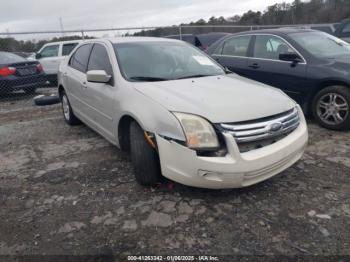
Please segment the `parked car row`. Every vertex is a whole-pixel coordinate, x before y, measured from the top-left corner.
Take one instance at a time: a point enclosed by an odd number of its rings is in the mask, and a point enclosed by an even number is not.
[[[0,65],[0,88],[7,81],[26,81],[26,77],[36,77],[41,80],[45,72],[53,77],[58,70],[58,90],[64,118],[70,126],[83,122],[121,149],[130,152],[137,182],[143,185],[155,185],[162,176],[186,185],[208,188],[232,188],[249,186],[265,180],[283,171],[301,158],[307,144],[308,134],[304,114],[311,115],[323,126],[335,130],[350,130],[350,44],[327,33],[310,29],[282,28],[245,32],[234,34],[209,34],[201,37],[183,36],[181,40],[192,41],[192,45],[176,40],[179,36],[170,36],[166,38],[153,38],[133,37],[54,43],[47,44],[35,55],[39,61],[29,61],[10,53],[3,53],[8,62]],[[36,86],[18,85],[19,89],[28,90]]]

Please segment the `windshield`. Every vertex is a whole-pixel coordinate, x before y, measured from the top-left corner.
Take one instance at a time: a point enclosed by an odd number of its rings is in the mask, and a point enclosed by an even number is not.
[[[326,33],[320,32],[308,32],[306,33],[297,33],[293,34],[293,39],[305,49],[312,54],[317,57],[322,58],[333,58],[346,55],[350,55],[350,44],[340,39]]]
[[[22,62],[26,61],[25,59],[15,54],[10,53],[6,52],[0,52],[0,64],[9,64]]]
[[[115,44],[114,48],[117,55],[119,65],[124,77],[130,81],[162,81],[189,78],[192,77],[201,77],[225,74],[224,70],[207,56],[195,48],[186,43],[166,42],[140,42],[136,43],[127,43]]]

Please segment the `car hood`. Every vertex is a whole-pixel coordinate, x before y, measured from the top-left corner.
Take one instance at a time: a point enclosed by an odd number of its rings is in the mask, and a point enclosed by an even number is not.
[[[295,106],[295,102],[282,92],[282,91],[242,77],[234,74],[223,76],[216,76],[188,79],[158,82],[139,83],[135,83],[134,87],[140,92],[159,103],[170,111],[177,112],[184,112],[199,115],[207,119],[213,123],[237,122],[261,118],[281,113],[287,111]]]

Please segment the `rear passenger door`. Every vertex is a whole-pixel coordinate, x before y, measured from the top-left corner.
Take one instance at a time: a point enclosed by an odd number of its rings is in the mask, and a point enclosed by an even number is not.
[[[222,65],[232,71],[245,77],[247,73],[247,64],[249,53],[249,49],[251,42],[252,37],[249,35],[243,35],[241,36],[234,36],[223,41],[214,52],[212,55],[213,58]]]
[[[78,116],[84,118],[87,122],[92,122],[92,118],[88,114],[89,110],[89,106],[86,102],[83,95],[86,88],[86,84],[87,80],[86,76],[87,66],[90,54],[92,48],[92,44],[85,44],[80,46],[70,58],[66,72],[62,72],[67,93],[69,99],[72,107],[74,111]]]
[[[92,49],[88,64],[87,71],[96,70],[104,70],[108,75],[112,76],[110,81],[107,83],[103,83],[87,82],[85,88],[83,88],[83,92],[82,97],[85,103],[89,104],[89,116],[92,116],[93,120],[100,132],[101,132],[111,140],[115,140],[114,132],[113,119],[114,99],[115,97],[114,76],[110,57],[107,46],[103,43],[95,43]]]

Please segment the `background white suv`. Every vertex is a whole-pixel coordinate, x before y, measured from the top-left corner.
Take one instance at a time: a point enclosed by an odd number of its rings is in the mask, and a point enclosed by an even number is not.
[[[73,50],[82,40],[73,40],[75,41],[70,41],[54,42],[46,44],[36,53],[35,58],[37,60],[40,62],[47,76],[47,78],[51,85],[57,86],[57,75],[59,66],[62,60],[72,52]]]

